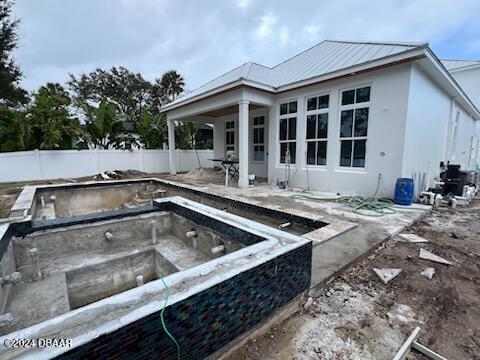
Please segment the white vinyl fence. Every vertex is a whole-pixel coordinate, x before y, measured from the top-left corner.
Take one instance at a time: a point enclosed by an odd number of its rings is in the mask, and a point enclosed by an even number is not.
[[[0,183],[7,182],[54,179],[59,178],[70,178],[88,176],[109,170],[122,170],[133,169],[148,172],[169,172],[168,150],[34,150],[16,152],[0,153]],[[202,167],[211,167],[212,163],[209,159],[213,158],[213,150],[176,150],[178,171],[188,171],[198,167],[198,157]]]

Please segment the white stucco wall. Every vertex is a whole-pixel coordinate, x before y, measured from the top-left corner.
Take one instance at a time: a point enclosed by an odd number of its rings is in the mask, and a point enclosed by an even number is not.
[[[405,134],[405,145],[403,151],[402,177],[414,177],[417,193],[427,186],[433,186],[433,180],[440,174],[440,161],[449,161],[453,164],[460,164],[463,169],[475,168],[478,156],[476,152],[477,140],[476,132],[478,126],[471,116],[438,86],[418,67],[414,65],[411,72],[407,120]],[[474,150],[470,148],[475,145]]]
[[[452,70],[451,74],[470,98],[476,106],[480,109],[480,66],[464,69],[453,71]]]
[[[269,179],[271,183],[276,183],[277,179],[285,180],[285,166],[279,163],[278,128],[279,103],[291,100],[298,100],[297,141],[296,165],[291,167],[290,185],[296,187],[315,189],[346,194],[374,195],[380,173],[381,179],[378,195],[392,197],[396,178],[400,176],[408,96],[410,64],[402,64],[373,72],[277,95],[270,119],[269,131],[270,152]],[[371,95],[366,156],[366,165],[364,169],[352,168],[339,167],[340,151],[340,141],[339,137],[340,117],[339,105],[342,90],[371,85]],[[306,167],[306,118],[305,114],[307,97],[325,93],[330,94],[327,153],[327,163],[325,167],[315,166]]]

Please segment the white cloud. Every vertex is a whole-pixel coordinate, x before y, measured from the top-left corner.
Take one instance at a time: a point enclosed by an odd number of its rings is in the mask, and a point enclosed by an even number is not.
[[[290,40],[290,35],[289,31],[287,27],[283,27],[280,29],[279,36],[281,46],[286,46],[289,44]]]
[[[255,32],[256,37],[262,39],[270,36],[273,32],[273,28],[277,21],[276,17],[274,15],[270,14],[266,14],[260,18],[260,23],[257,28]]]
[[[238,0],[237,4],[238,6],[239,7],[243,9],[247,8],[250,2],[249,0]]]
[[[15,16],[21,19],[20,47],[14,54],[25,75],[24,84],[31,91],[48,81],[68,79],[68,72],[76,74],[91,70],[97,66],[106,68],[116,65],[124,65],[152,80],[168,69],[175,68],[185,76],[187,87],[193,89],[249,60],[272,66],[327,38],[334,39],[428,41],[440,57],[458,58],[467,57],[480,59],[480,28],[478,24],[480,0],[378,0],[364,1],[350,0],[323,2],[313,0],[277,1],[273,2],[244,0],[228,1],[206,0],[199,1],[183,0],[170,1],[164,0],[84,0],[80,1],[46,0],[42,1],[16,0]]]

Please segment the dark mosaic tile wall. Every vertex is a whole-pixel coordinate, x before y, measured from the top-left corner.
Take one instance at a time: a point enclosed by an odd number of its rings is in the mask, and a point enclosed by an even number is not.
[[[310,285],[311,263],[311,242],[299,248],[238,275],[166,308],[165,315],[167,327],[181,346],[180,359],[201,359],[219,349],[272,314],[307,289]],[[99,337],[83,346],[73,349],[59,357],[61,359],[177,359],[177,348],[162,328],[159,311],[108,334]]]

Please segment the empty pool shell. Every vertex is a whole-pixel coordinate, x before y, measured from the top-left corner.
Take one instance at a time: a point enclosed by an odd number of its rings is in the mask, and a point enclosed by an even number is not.
[[[159,317],[165,300],[164,280],[170,289],[171,295],[165,313],[167,326],[181,346],[182,359],[201,358],[217,350],[277,311],[310,288],[311,254],[311,241],[205,205],[178,197],[159,199],[151,205],[135,209],[125,209],[58,219],[27,221],[2,228],[2,265],[15,271],[15,259],[26,279],[33,279],[33,268],[26,254],[33,245],[37,246],[43,278],[19,286],[40,287],[43,281],[49,290],[55,286],[57,299],[62,302],[52,319],[44,318],[38,323],[5,335],[0,339],[0,356],[7,358],[21,354],[43,358],[61,357],[75,359],[84,356],[147,356],[153,352],[158,358],[176,358],[176,347],[162,329]],[[1,348],[4,338],[36,338],[73,338],[73,348],[19,349]],[[23,289],[10,286],[5,296],[14,296]],[[152,220],[156,225],[156,243],[152,244]],[[113,234],[110,242],[105,239],[105,232]],[[15,327],[15,307],[12,324],[8,325],[11,330]],[[196,233],[194,247],[191,231]],[[139,275],[145,284],[139,285]],[[21,315],[17,312],[17,324]]]

